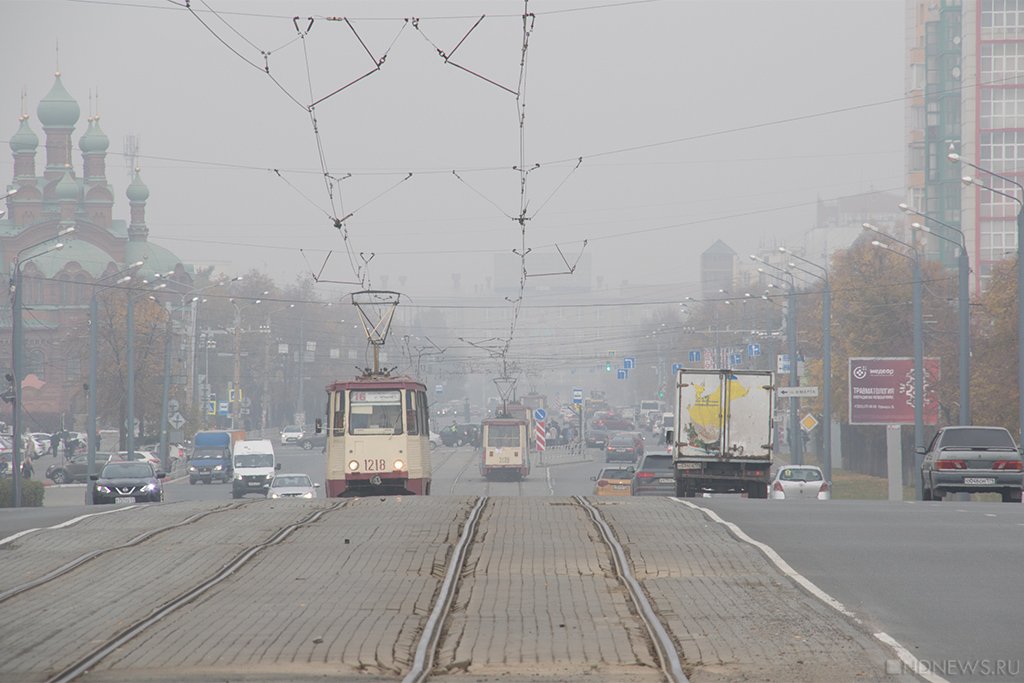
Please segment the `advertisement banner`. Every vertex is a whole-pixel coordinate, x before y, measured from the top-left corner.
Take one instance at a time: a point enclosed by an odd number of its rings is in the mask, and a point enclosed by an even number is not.
[[[849,358],[849,423],[886,425],[901,424],[914,424],[914,359],[905,357],[885,358]],[[934,391],[940,376],[940,358],[927,356],[924,360],[923,397],[923,424],[936,425],[938,420],[938,402]]]

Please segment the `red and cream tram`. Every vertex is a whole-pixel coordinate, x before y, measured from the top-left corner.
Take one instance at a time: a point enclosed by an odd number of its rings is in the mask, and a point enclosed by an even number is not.
[[[327,386],[326,492],[329,497],[387,495],[429,495],[431,480],[429,429],[429,412],[424,385],[410,378],[370,375],[347,381],[339,381]]]
[[[520,417],[502,416],[482,420],[482,449],[481,472],[483,477],[489,479],[507,478],[522,479],[530,473],[531,443],[532,435],[530,421]]]

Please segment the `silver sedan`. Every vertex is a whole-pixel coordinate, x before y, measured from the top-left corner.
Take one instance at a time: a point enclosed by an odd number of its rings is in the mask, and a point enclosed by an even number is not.
[[[317,498],[316,489],[320,486],[311,481],[308,475],[299,473],[290,474],[276,474],[273,478],[267,491],[266,497],[274,499],[283,498]]]
[[[831,483],[825,480],[822,470],[818,466],[801,465],[799,466],[786,466],[779,469],[772,483],[770,498],[774,500],[803,499],[831,500]]]

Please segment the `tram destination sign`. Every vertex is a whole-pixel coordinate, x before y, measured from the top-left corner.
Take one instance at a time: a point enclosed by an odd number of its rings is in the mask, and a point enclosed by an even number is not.
[[[397,390],[376,390],[374,391],[352,391],[350,394],[350,399],[352,403],[372,404],[381,405],[400,404],[400,392]]]

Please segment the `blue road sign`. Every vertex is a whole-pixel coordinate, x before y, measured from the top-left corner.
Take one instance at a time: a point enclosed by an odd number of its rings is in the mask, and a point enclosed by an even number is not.
[[[573,389],[572,394],[572,402],[575,404],[583,404],[583,389]]]
[[[742,364],[743,359],[741,354],[735,353],[730,355],[730,366],[734,366]]]
[[[534,419],[537,421],[544,421],[546,418],[546,411],[542,408],[537,408],[534,412]]]
[[[688,361],[691,363],[697,363],[701,362],[701,350],[691,350],[688,354]]]
[[[617,379],[619,380],[623,380],[627,378],[628,374],[628,370],[624,369],[618,369],[617,372]]]
[[[214,399],[210,401],[207,401],[206,406],[206,411],[208,415],[217,415],[217,403]]]
[[[682,364],[677,363],[673,363],[671,367],[673,375],[679,374],[678,373],[678,371],[683,368]]]
[[[756,357],[761,355],[761,348],[759,343],[750,343],[747,348],[747,355],[752,357]]]
[[[626,357],[623,361],[623,368],[628,370],[629,369],[634,369],[636,361],[635,357]]]
[[[222,402],[218,402],[218,415],[229,415],[229,402],[225,401],[220,401]]]

